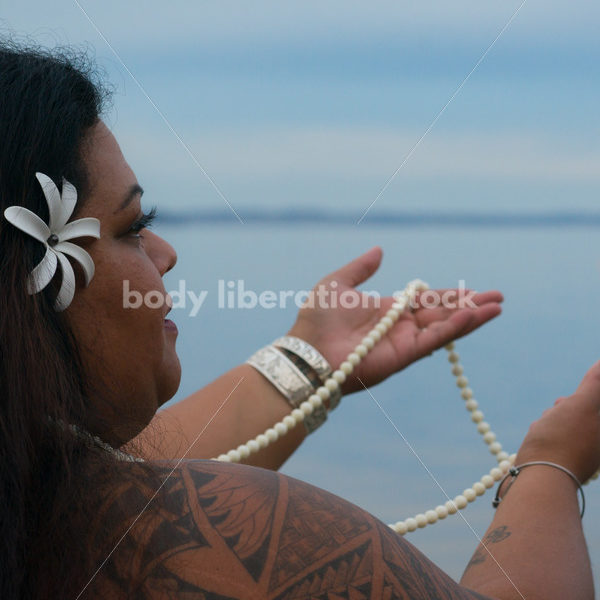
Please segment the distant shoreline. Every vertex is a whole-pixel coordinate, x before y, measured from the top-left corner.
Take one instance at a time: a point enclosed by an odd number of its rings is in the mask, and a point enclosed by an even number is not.
[[[374,212],[367,214],[360,223],[361,226],[431,227],[476,227],[499,228],[523,228],[600,227],[600,212],[512,212],[492,213],[408,212]],[[249,224],[267,225],[272,224],[291,226],[311,224],[315,225],[346,226],[356,225],[362,214],[358,211],[325,211],[304,209],[302,210],[238,210],[237,212],[244,223]],[[234,213],[228,210],[210,211],[168,211],[159,209],[156,222],[167,225],[237,225],[241,223]]]

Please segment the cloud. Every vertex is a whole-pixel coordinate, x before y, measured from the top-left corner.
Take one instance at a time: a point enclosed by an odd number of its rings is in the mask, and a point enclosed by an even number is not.
[[[383,0],[367,3],[338,0],[326,2],[286,2],[259,0],[250,3],[227,0],[216,2],[191,3],[187,0],[173,0],[167,3],[157,0],[130,0],[126,2],[110,0],[100,3],[78,0],[81,6],[111,41],[121,47],[155,47],[159,45],[194,45],[198,47],[217,44],[242,44],[268,40],[337,40],[353,38],[374,39],[390,36],[417,38],[430,37],[462,38],[466,35],[491,41],[519,6],[520,0],[504,3],[482,3],[475,0],[457,0],[453,2],[402,2]],[[584,0],[577,3],[577,10],[573,10],[573,4],[563,0],[529,1],[522,8],[511,29],[523,40],[544,39],[560,44],[570,35],[595,37],[600,11],[598,3],[592,0]],[[3,19],[11,26],[20,31],[43,33],[53,29],[68,41],[97,40],[97,36],[75,2],[69,3],[59,12],[53,3],[39,1],[23,3],[18,0],[9,0],[3,4]]]
[[[312,126],[288,127],[255,128],[204,132],[186,136],[186,141],[206,170],[218,179],[243,178],[250,181],[274,179],[289,176],[297,177],[365,180],[378,180],[382,183],[395,172],[423,132],[394,131],[387,128]],[[595,148],[582,148],[559,137],[513,132],[432,132],[421,144],[402,169],[402,177],[417,180],[436,178],[471,178],[497,180],[508,178],[527,180],[600,182],[600,151]],[[174,164],[183,176],[196,168],[167,128],[162,134],[123,128],[120,139],[126,138],[127,149],[150,170],[159,170],[164,163],[165,151],[180,158]]]

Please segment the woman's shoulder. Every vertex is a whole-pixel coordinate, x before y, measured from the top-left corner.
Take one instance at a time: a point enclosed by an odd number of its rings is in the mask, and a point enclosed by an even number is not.
[[[299,480],[266,469],[208,461],[195,460],[127,467],[130,474],[109,494],[99,517],[112,522],[114,530],[109,542],[102,545],[107,558],[94,586],[112,598],[230,598],[243,599],[335,597],[360,598],[479,598],[476,594],[463,590],[419,552],[372,515],[339,497]]]

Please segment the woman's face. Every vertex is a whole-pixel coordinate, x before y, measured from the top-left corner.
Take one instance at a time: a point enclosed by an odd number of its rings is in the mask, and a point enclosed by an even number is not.
[[[145,228],[139,234],[130,228],[142,215],[139,186],[135,176],[122,154],[116,139],[103,123],[99,122],[90,132],[84,152],[90,183],[90,194],[76,217],[97,217],[100,222],[100,239],[81,238],[80,245],[89,252],[95,262],[95,274],[88,287],[83,287],[81,271],[77,271],[77,288],[73,301],[65,312],[80,346],[86,372],[86,381],[96,414],[86,425],[94,433],[113,444],[120,444],[132,438],[146,426],[159,407],[174,395],[179,385],[181,370],[175,347],[177,330],[164,321],[169,308],[162,276],[175,265],[177,257],[173,248],[163,239]],[[151,292],[148,302],[137,302]]]

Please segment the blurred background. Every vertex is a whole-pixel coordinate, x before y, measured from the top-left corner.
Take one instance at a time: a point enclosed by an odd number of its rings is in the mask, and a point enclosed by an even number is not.
[[[461,279],[473,289],[499,288],[506,297],[503,316],[458,344],[465,369],[484,414],[507,451],[515,452],[529,425],[557,396],[569,394],[598,355],[599,233],[600,146],[599,3],[590,1],[455,2],[283,2],[81,1],[2,0],[0,32],[47,46],[74,44],[91,52],[116,90],[106,118],[145,191],[143,207],[158,206],[157,232],[169,239],[179,254],[178,266],[166,277],[166,290],[176,290],[183,279],[188,290],[208,292],[199,314],[190,316],[191,305],[171,312],[180,330],[177,345],[183,368],[182,384],[174,401],[192,393],[291,327],[296,308],[225,309],[218,305],[218,281],[243,280],[246,290],[309,290],[320,278],[378,243],[384,250],[383,266],[363,288],[389,294],[417,276],[437,287],[456,287]],[[438,488],[366,392],[350,396],[282,469],[286,474],[312,482],[350,500],[389,523],[416,514],[455,496],[493,467],[493,460],[469,419],[441,351],[371,390],[443,488]],[[457,579],[491,518],[491,491],[459,515],[409,535],[408,539]],[[584,521],[598,583],[600,575],[600,485],[587,488],[589,509]]]

